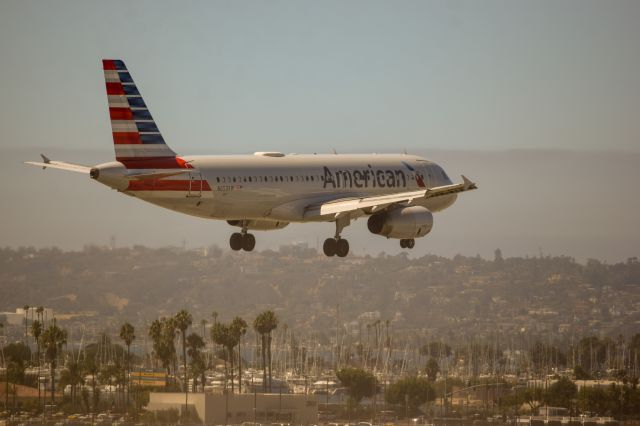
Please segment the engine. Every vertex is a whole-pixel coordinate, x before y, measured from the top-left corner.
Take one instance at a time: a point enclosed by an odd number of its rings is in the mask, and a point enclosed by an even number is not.
[[[289,222],[280,221],[258,220],[247,220],[247,229],[252,230],[272,230],[281,229],[287,226]],[[227,220],[227,223],[232,226],[242,227],[243,220]]]
[[[433,226],[433,215],[427,208],[417,206],[394,209],[386,212],[375,214],[369,217],[367,224],[369,231],[375,234],[382,235],[390,238],[409,239],[425,236],[430,232]]]

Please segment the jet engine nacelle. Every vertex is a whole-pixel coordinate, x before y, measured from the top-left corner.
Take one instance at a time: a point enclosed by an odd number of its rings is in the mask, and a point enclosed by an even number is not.
[[[247,220],[247,229],[252,230],[264,230],[262,231],[281,229],[287,226],[289,222],[280,221],[258,220]],[[244,221],[240,220],[227,220],[227,223],[231,226],[242,227]]]
[[[399,208],[370,216],[367,223],[369,231],[375,234],[382,235],[390,238],[407,239],[422,237],[429,233],[433,226],[433,214],[427,209],[420,206]]]

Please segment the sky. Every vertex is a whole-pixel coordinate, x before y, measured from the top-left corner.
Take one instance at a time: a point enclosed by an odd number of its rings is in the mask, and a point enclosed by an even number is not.
[[[107,240],[113,234],[122,243],[172,244],[183,240],[206,244],[204,229],[212,229],[212,241],[224,246],[230,227],[170,213],[128,199],[73,176],[41,172],[19,164],[43,151],[58,160],[100,162],[112,160],[110,127],[100,59],[123,58],[170,147],[181,154],[220,154],[275,150],[286,152],[411,152],[437,160],[448,171],[462,172],[478,181],[481,190],[463,195],[452,209],[437,216],[432,243],[422,250],[445,253],[490,254],[498,243],[511,248],[514,255],[535,254],[542,250],[615,260],[638,254],[640,235],[634,220],[640,213],[635,189],[640,163],[640,2],[634,1],[242,1],[112,1],[108,2],[1,0],[0,7],[0,151],[2,162],[0,193],[12,201],[1,205],[0,241],[8,245],[56,245],[70,247]],[[274,245],[303,234],[308,242],[325,239],[326,230],[315,225],[264,239]],[[118,227],[120,207],[144,216],[136,229]],[[149,235],[146,226],[165,227],[169,223],[179,230],[164,239]],[[381,239],[367,247],[384,250],[389,244]],[[90,223],[81,207],[95,209]],[[46,213],[46,221],[34,226],[38,214]],[[483,229],[474,225],[483,217]],[[15,176],[24,181],[16,188]],[[101,212],[111,215],[101,222]]]

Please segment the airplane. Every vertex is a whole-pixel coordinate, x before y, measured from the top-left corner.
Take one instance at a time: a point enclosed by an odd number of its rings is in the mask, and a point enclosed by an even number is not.
[[[174,211],[207,219],[226,220],[228,224],[239,229],[230,236],[229,245],[232,250],[251,252],[257,242],[251,232],[282,229],[291,223],[332,222],[336,225],[334,236],[324,240],[323,251],[326,256],[345,257],[349,251],[349,241],[342,237],[342,230],[358,218],[367,217],[368,230],[374,234],[399,241],[401,248],[412,249],[416,239],[426,236],[433,228],[433,213],[444,210],[454,203],[459,193],[477,189],[477,185],[462,174],[462,183],[453,183],[440,165],[418,156],[405,154],[288,154],[272,151],[255,152],[251,155],[204,155],[180,156],[166,144],[123,60],[104,59],[103,66],[116,161],[90,166],[52,160],[41,154],[42,162],[26,162],[26,164],[81,173],[119,192]]]

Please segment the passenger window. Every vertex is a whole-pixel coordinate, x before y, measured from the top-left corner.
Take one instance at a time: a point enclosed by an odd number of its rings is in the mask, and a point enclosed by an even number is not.
[[[233,178],[233,182],[235,183],[236,182],[236,178],[234,176]]]

